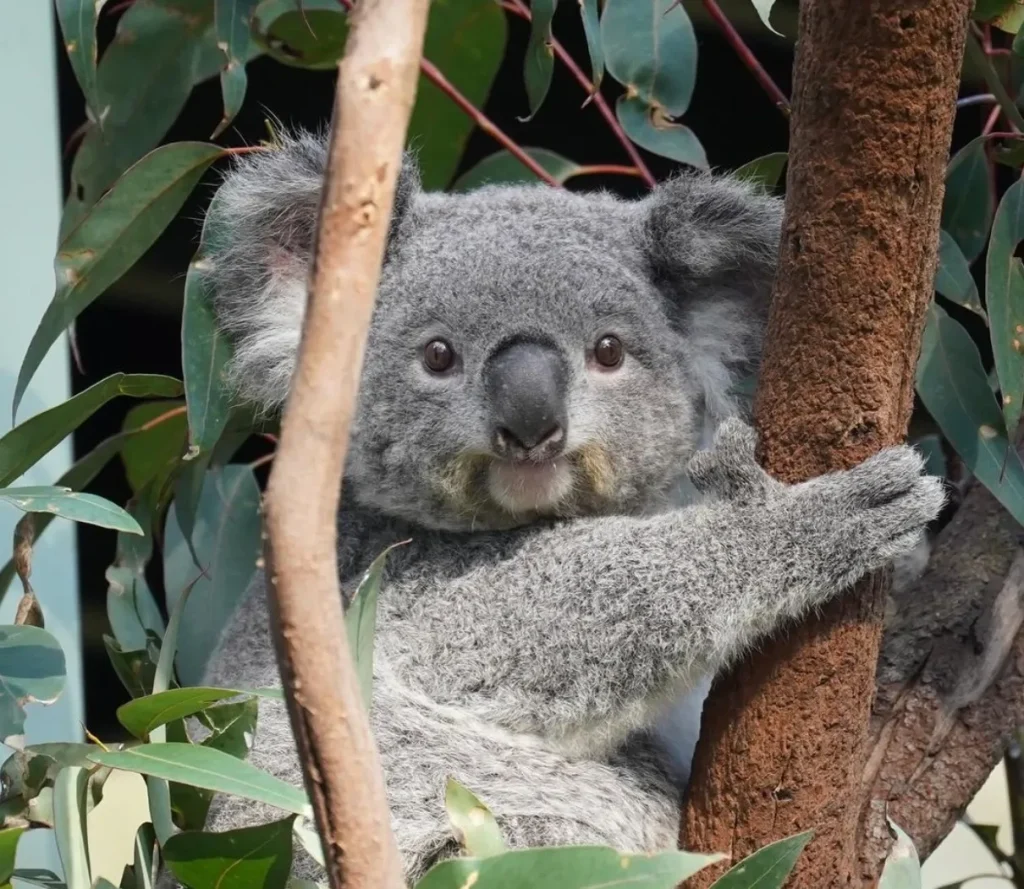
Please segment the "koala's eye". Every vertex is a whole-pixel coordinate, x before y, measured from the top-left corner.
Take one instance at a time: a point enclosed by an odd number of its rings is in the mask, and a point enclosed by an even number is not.
[[[621,341],[616,337],[612,335],[606,335],[599,339],[595,347],[594,356],[598,364],[606,368],[613,368],[617,367],[621,364],[623,357],[623,347]]]
[[[425,346],[423,359],[426,368],[435,373],[444,373],[453,366],[455,358],[454,350],[445,340],[437,339],[430,342]]]

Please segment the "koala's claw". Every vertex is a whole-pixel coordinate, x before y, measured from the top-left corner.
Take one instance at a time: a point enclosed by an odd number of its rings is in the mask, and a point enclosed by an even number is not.
[[[712,447],[693,456],[687,466],[687,473],[695,488],[704,495],[717,496],[729,499],[746,498],[763,494],[772,482],[771,477],[756,462],[757,435],[753,428],[737,418],[728,418],[717,430]]]
[[[840,475],[854,504],[868,508],[882,505],[911,492],[920,483],[925,466],[923,458],[916,450],[907,446],[898,446],[882,450],[847,472]]]

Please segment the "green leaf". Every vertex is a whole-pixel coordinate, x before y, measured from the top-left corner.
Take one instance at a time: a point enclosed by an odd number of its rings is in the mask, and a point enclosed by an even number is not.
[[[182,389],[179,381],[167,376],[138,374],[134,375],[119,373],[108,377],[59,405],[34,416],[12,429],[0,439],[0,486],[8,485],[22,475],[102,406],[119,395],[134,397],[176,396],[181,394]]]
[[[755,159],[743,165],[734,171],[733,176],[742,180],[757,183],[768,189],[773,189],[777,186],[788,159],[788,152],[777,152],[768,154]]]
[[[549,90],[553,74],[554,62],[554,55],[551,43],[552,36],[551,27],[558,0],[532,0],[530,7],[531,15],[531,30],[524,61],[524,79],[530,112],[526,118],[521,118],[524,122],[533,118],[541,106]]]
[[[13,402],[12,417],[32,377],[51,346],[71,322],[90,304],[134,265],[156,240],[177,213],[207,168],[224,153],[220,147],[199,142],[181,142],[159,147],[132,166],[63,239],[55,259],[56,292],[32,338],[18,376]]]
[[[469,886],[490,887],[529,887],[533,889],[623,889],[675,889],[681,881],[724,857],[720,855],[705,855],[676,851],[653,855],[625,855],[606,847],[567,847],[520,849],[481,859],[459,858],[444,861],[434,866],[414,889],[464,889]]]
[[[159,869],[160,851],[157,839],[152,824],[144,822],[137,831],[134,841],[133,867],[135,878],[135,889],[153,889],[156,884]]]
[[[660,111],[664,117],[679,117],[689,106],[696,80],[697,46],[692,24],[682,5],[674,0],[652,0],[646,3],[636,3],[631,0],[607,0],[601,20],[601,32],[607,70],[627,89],[627,96],[638,96],[642,103]]]
[[[155,671],[155,660],[146,648],[134,649],[125,649],[113,638],[104,633],[103,639],[111,664],[125,688],[134,699],[151,693]]]
[[[629,98],[624,95],[616,103],[617,118],[630,139],[643,148],[656,154],[702,169],[708,169],[708,161],[703,148],[696,136],[688,127],[674,123],[667,118],[657,109],[651,109],[638,98]]]
[[[780,889],[784,885],[803,850],[813,836],[813,831],[807,831],[766,845],[734,866],[713,884],[712,889]]]
[[[293,823],[293,834],[303,848],[321,867],[325,867],[325,860],[321,841],[314,824],[308,819],[299,818]]]
[[[945,231],[940,231],[940,237],[937,268],[934,286],[936,291],[944,297],[984,317],[985,312],[981,305],[978,289],[967,261],[955,239]]]
[[[173,837],[164,847],[164,855],[170,869],[181,882],[192,889],[285,889],[292,865],[292,825],[294,815],[272,823],[216,833],[186,832]]]
[[[495,77],[505,54],[507,23],[505,13],[497,3],[477,0],[432,0],[423,55],[435,64],[452,84],[478,109],[485,106]],[[423,187],[428,190],[442,190],[451,182],[474,126],[473,121],[458,108],[448,95],[422,74],[408,130],[407,143],[416,154],[421,171]]]
[[[164,551],[164,576],[169,608],[173,609],[186,587],[195,582],[184,613],[181,635],[179,639],[176,666],[183,685],[199,684],[209,656],[214,649],[224,626],[248,588],[261,553],[260,493],[253,471],[247,466],[234,464],[208,471],[200,496],[193,538],[196,553],[205,572],[201,577],[175,516],[167,515]]]
[[[990,321],[990,333],[996,369],[1001,391],[1003,413],[1009,438],[1013,440],[1024,406],[1024,348],[1021,344],[1024,339],[1024,265],[1014,254],[1018,244],[1024,239],[1024,182],[1018,180],[1004,194],[995,216],[988,248],[986,270],[986,304]]]
[[[98,473],[118,451],[126,438],[121,435],[115,435],[105,440],[69,468],[57,481],[56,485],[76,489],[81,489],[89,485]],[[0,600],[1,602],[15,576],[13,558],[0,571]],[[35,521],[35,539],[37,540],[55,516],[51,514],[41,514]]]
[[[948,471],[947,459],[944,451],[941,437],[937,434],[927,434],[913,441],[912,446],[920,452],[925,461],[925,474],[945,478]]]
[[[25,829],[21,827],[10,827],[0,831],[0,886],[6,886],[10,883],[14,869],[18,842]]]
[[[167,742],[155,744],[145,744],[122,751],[96,752],[90,755],[91,761],[116,769],[129,771],[253,800],[296,814],[311,817],[311,811],[302,789],[292,786],[244,761],[218,750],[187,743]]]
[[[51,514],[71,520],[132,534],[143,535],[143,530],[132,516],[122,509],[104,498],[88,493],[74,492],[69,488],[53,486],[0,488],[0,499],[26,512]]]
[[[489,808],[470,791],[450,777],[446,785],[445,807],[451,824],[461,845],[469,856],[483,858],[502,853],[507,849],[497,823]]]
[[[282,693],[276,689],[234,689],[211,687],[184,687],[164,691],[131,701],[118,708],[116,717],[133,736],[143,739],[154,729],[171,721],[195,714],[213,707],[217,702],[242,695],[250,695],[282,700]]]
[[[143,498],[129,503],[129,510],[147,532],[142,539],[118,534],[115,562],[107,568],[105,575],[108,585],[106,600],[107,615],[112,630],[120,646],[125,649],[144,649],[148,644],[150,631],[158,638],[163,636],[165,630],[163,618],[145,578],[145,571],[152,552],[152,518],[147,501]]]
[[[970,471],[981,481],[1018,521],[1024,523],[1024,466],[1007,438],[1002,416],[991,390],[975,343],[965,329],[934,302],[929,308],[916,375],[917,390],[927,410]]]
[[[206,710],[201,716],[212,730],[212,734],[203,740],[201,744],[227,753],[237,758],[244,759],[248,754],[251,748],[258,718],[258,698],[252,697],[238,702],[219,705]]]
[[[261,0],[252,12],[251,34],[254,40],[266,53],[277,61],[287,65],[310,69],[328,69],[335,68],[343,53],[348,30],[347,16],[337,0]]]
[[[54,811],[56,843],[63,868],[68,889],[90,889],[92,883],[86,829],[86,802],[88,771],[81,766],[72,766],[61,770],[56,777],[54,785]]]
[[[97,106],[97,58],[96,21],[107,0],[57,0],[56,9],[68,58],[93,119],[101,120],[102,109]]]
[[[985,137],[978,137],[970,142],[953,157],[947,169],[942,216],[942,229],[948,232],[960,247],[969,263],[973,263],[984,249],[994,209],[994,200],[989,183],[988,166],[984,147]]]
[[[188,411],[190,443],[194,455],[202,451],[212,451],[225,428],[232,405],[231,393],[225,382],[225,369],[231,357],[231,346],[216,321],[212,305],[212,296],[203,278],[208,255],[223,239],[223,232],[210,225],[210,220],[218,216],[216,208],[221,197],[217,194],[208,209],[198,252],[190,265],[186,278],[181,340],[182,344],[182,362]],[[240,0],[227,0],[233,3]]]
[[[16,869],[13,873],[13,877],[18,880],[46,889],[67,889],[66,884],[56,874],[46,869],[27,868],[23,869]]]
[[[400,543],[389,547],[376,557],[361,579],[354,596],[345,613],[345,619],[351,656],[355,664],[364,703],[369,708],[372,696],[373,653],[378,595],[383,571],[387,557],[397,546],[404,545]]]
[[[257,0],[215,0],[215,29],[218,46],[226,55],[226,64],[220,74],[224,111],[221,121],[211,137],[215,138],[223,132],[235,117],[243,104],[247,83],[245,62],[252,53],[250,23]]]
[[[592,84],[595,92],[599,89],[604,73],[604,58],[600,27],[600,19],[599,0],[579,0],[580,10],[590,59]]]
[[[921,889],[922,883],[921,866],[915,846],[909,836],[891,820],[887,818],[888,823],[896,838],[887,858],[878,885],[878,889]]]
[[[31,626],[0,625],[0,740],[22,736],[25,717],[23,706],[26,702],[53,703],[64,689],[66,674],[65,656],[57,640],[46,630]]]
[[[776,0],[752,0],[752,3],[764,26],[774,33],[783,36],[771,25],[770,18],[770,14]]]
[[[500,150],[484,159],[457,179],[451,188],[454,192],[467,192],[488,184],[529,184],[541,181],[526,167],[507,150]],[[525,152],[561,184],[581,171],[581,166],[552,151],[541,148],[525,148]]]
[[[144,403],[133,407],[126,415],[122,430],[126,435],[121,453],[127,479],[132,490],[137,494],[148,485],[161,489],[175,469],[186,449],[187,433],[187,418],[182,401],[159,401]]]

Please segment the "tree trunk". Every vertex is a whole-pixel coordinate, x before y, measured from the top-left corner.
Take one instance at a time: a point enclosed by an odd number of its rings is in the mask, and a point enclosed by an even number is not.
[[[932,295],[944,178],[971,0],[803,0],[799,18],[785,220],[763,365],[755,407],[763,464],[777,477],[790,483],[857,464],[876,451],[904,439],[912,405],[915,366],[926,308]],[[868,736],[887,580],[876,576],[743,661],[717,682],[707,703],[684,818],[682,840],[686,849],[731,852],[734,861],[775,839],[813,827],[816,835],[797,865],[791,887],[820,888],[860,885],[861,783],[869,748]],[[692,885],[708,886],[711,873]]]

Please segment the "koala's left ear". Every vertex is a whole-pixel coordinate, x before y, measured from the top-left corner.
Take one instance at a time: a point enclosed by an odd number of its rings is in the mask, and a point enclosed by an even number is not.
[[[776,264],[784,202],[747,183],[730,177],[694,172],[681,175],[658,186],[642,204],[641,241],[651,278],[666,298],[670,314],[684,340],[684,359],[703,387],[707,412],[718,418],[736,412],[735,386],[757,368]]]

